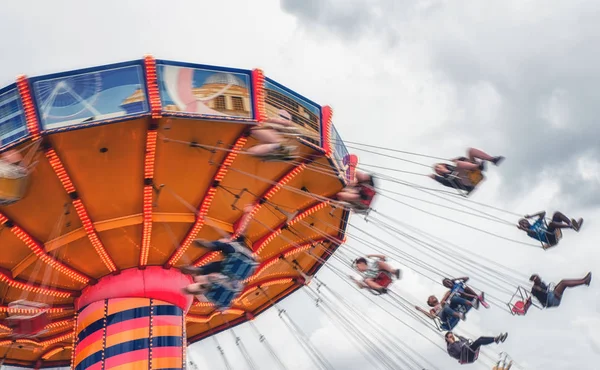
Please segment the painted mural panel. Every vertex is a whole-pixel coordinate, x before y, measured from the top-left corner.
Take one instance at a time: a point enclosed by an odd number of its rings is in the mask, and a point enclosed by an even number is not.
[[[128,66],[100,69],[82,73],[65,74],[59,77],[33,79],[33,93],[37,103],[41,125],[44,130],[54,130],[122,119],[132,116],[141,115],[149,112],[149,106],[147,100],[143,69],[141,65],[130,65]]]
[[[333,148],[333,154],[337,165],[340,170],[345,171],[347,164],[345,163],[345,159],[349,153],[337,130],[334,125],[332,125],[331,140]]]
[[[4,92],[0,92],[0,148],[16,141],[24,137],[28,134],[27,129],[25,115],[18,91],[15,87]]]
[[[253,116],[250,82],[250,74],[206,68],[201,68],[164,64],[157,64],[161,99],[164,112],[186,115],[211,117],[225,119],[251,120]]]
[[[282,120],[291,121],[296,125],[304,129],[305,133],[303,138],[320,147],[321,139],[321,128],[320,107],[297,94],[287,89],[271,80],[266,79],[265,84],[265,100],[268,120]]]

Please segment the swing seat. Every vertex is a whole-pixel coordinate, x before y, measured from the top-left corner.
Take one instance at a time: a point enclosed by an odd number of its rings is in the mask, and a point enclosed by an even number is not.
[[[29,177],[27,168],[0,160],[0,205],[9,205],[17,202],[25,196]]]
[[[11,310],[39,310],[34,313],[23,312],[25,313],[10,314],[5,320],[6,325],[12,329],[12,336],[16,338],[34,337],[44,332],[44,327],[50,323],[50,320],[47,313],[48,306],[44,304],[22,300],[11,302],[8,306]]]
[[[389,273],[385,271],[380,271],[376,277],[375,276],[374,282],[383,287],[383,288],[387,288],[388,286],[392,284],[393,280],[390,273]]]
[[[221,280],[222,281],[212,281],[209,288],[204,294],[205,297],[218,308],[227,308],[231,307],[232,301],[239,295],[239,290],[233,287],[225,282]]]
[[[239,252],[235,252],[228,256],[223,262],[223,267],[221,273],[227,276],[233,280],[244,280],[250,277],[255,272],[259,265],[255,260],[248,256],[244,254]]]
[[[524,288],[519,286],[516,291],[511,298],[507,305],[508,305],[510,311],[513,316],[522,316],[526,315],[529,309],[533,304],[531,296],[529,292]]]
[[[477,186],[484,178],[484,176],[481,170],[470,170],[472,171],[467,171],[467,177],[473,186]]]
[[[467,197],[474,191],[485,178],[483,174],[480,170],[467,171],[467,177],[473,186],[468,187],[462,182],[461,178],[456,171],[449,175],[448,179],[451,183],[453,188],[457,190],[462,196]]]
[[[453,330],[460,321],[460,318],[454,316],[450,316],[452,317],[447,318],[446,322],[444,322],[438,317],[433,321],[435,321],[439,331],[449,331]],[[462,313],[466,316],[469,311],[471,310],[472,306],[468,306],[458,305],[455,311]],[[456,292],[453,287],[453,294],[450,295],[449,300],[451,299]],[[462,283],[454,285],[455,287],[462,284]]]
[[[474,363],[478,358],[479,352],[480,349],[478,347],[477,352],[476,350],[473,357],[470,361],[470,359],[462,359],[458,361],[460,365],[461,364],[462,365]]]

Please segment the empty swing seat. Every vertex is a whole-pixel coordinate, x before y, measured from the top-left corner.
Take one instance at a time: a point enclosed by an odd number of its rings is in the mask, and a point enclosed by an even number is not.
[[[28,172],[26,168],[0,160],[0,205],[9,205],[21,200],[24,196],[27,188],[28,176]]]
[[[50,324],[50,320],[47,313],[48,306],[44,304],[22,300],[11,302],[8,306],[12,310],[24,310],[24,312],[9,315],[5,320],[5,324],[12,329],[12,333],[14,337],[31,337],[42,333],[46,325]]]

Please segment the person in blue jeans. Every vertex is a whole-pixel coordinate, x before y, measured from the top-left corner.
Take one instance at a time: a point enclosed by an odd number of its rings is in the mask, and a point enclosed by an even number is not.
[[[477,298],[471,301],[463,298],[456,294],[451,296],[451,292],[449,290],[444,296],[441,302],[433,295],[428,298],[427,303],[431,308],[428,312],[420,307],[415,306],[416,309],[432,319],[439,317],[442,322],[447,322],[450,317],[456,317],[464,321],[466,318],[462,312],[457,311],[459,306],[480,308],[479,307]]]
[[[546,285],[538,274],[534,274],[530,277],[530,281],[534,283],[531,289],[531,293],[540,303],[545,308],[557,307],[560,305],[565,289],[585,285],[589,286],[592,279],[592,273],[588,272],[582,279],[563,279],[551,290],[548,285]]]
[[[194,276],[194,283],[185,288],[184,291],[189,294],[199,294],[205,291],[208,284],[200,277],[211,275],[218,275],[222,278],[227,278],[237,286],[242,286],[241,281],[254,271],[256,263],[255,257],[252,251],[250,243],[244,235],[254,205],[249,205],[244,208],[242,217],[239,223],[240,227],[237,231],[235,238],[231,237],[223,238],[219,240],[209,241],[202,239],[198,239],[193,242],[195,246],[207,249],[207,253],[214,252],[222,252],[223,260],[215,261],[203,266],[186,266],[181,269],[183,273]],[[234,254],[237,254],[235,261],[231,261]]]

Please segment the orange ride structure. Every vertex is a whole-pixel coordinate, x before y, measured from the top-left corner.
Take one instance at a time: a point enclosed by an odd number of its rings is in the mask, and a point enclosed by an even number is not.
[[[0,90],[0,358],[3,364],[36,368],[68,366],[74,369],[184,369],[187,345],[251,319],[301,287],[342,242],[349,213],[327,200],[344,187],[349,156],[332,123],[332,110],[311,101],[263,75],[262,70],[244,70],[157,60],[150,56],[140,60],[38,77],[19,76],[16,83]],[[261,264],[230,308],[222,310],[180,292],[192,279],[179,270],[190,263],[199,266],[223,257],[193,245],[194,238],[219,239],[223,233],[234,234],[245,206],[253,206],[246,234]],[[271,117],[289,118],[300,132],[293,139],[300,150],[297,159],[283,162],[263,161],[245,152],[256,143],[249,129]]]

